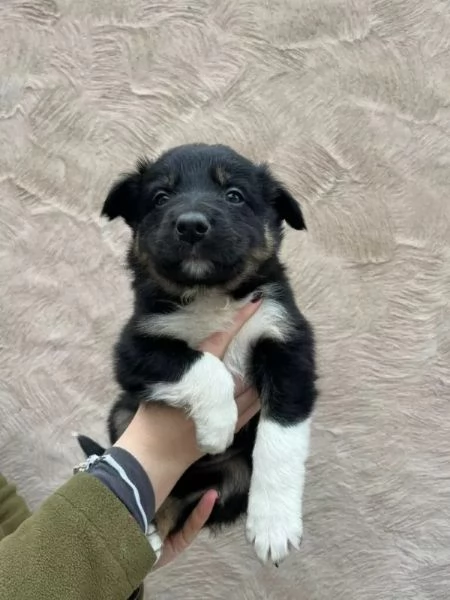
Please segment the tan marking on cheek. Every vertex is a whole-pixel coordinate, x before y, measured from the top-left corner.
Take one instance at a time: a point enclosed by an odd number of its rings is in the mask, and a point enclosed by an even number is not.
[[[147,269],[152,280],[156,282],[163,290],[170,294],[174,296],[182,296],[187,293],[185,288],[171,281],[157,272],[152,261],[149,255],[146,264]]]
[[[224,286],[226,290],[231,291],[235,289],[249,277],[255,274],[262,263],[269,259],[275,252],[275,240],[267,224],[264,229],[264,243],[263,245],[253,249],[249,254],[241,272]]]
[[[255,261],[260,263],[268,259],[273,254],[275,249],[275,245],[274,238],[267,224],[264,229],[264,245],[258,247],[252,250],[250,255]]]
[[[252,250],[250,256],[256,263],[260,264],[270,256],[270,254],[265,246],[261,247],[258,247]]]
[[[236,289],[243,282],[250,276],[255,273],[259,265],[259,261],[256,261],[254,257],[251,254],[245,263],[243,268],[241,272],[235,277],[224,285],[224,289],[227,291],[232,291]]]
[[[159,285],[166,292],[174,296],[178,296],[181,298],[190,298],[196,295],[198,291],[198,287],[191,288],[187,288],[172,281],[163,276],[157,271],[151,256],[147,252],[142,250],[140,247],[138,234],[137,234],[134,241],[133,248],[133,252],[140,263],[146,270],[148,272],[149,278]]]

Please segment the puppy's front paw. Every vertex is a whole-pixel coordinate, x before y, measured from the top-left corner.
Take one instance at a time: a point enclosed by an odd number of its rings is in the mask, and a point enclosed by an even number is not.
[[[192,418],[196,427],[197,443],[204,452],[213,454],[222,452],[232,443],[237,419],[237,408],[234,399],[234,383],[233,378],[220,359],[205,351],[187,371],[180,380],[174,383],[161,383],[152,386],[149,391],[150,397],[154,400],[160,400],[174,406],[183,406]]]
[[[237,407],[234,398],[234,383],[230,375],[230,381],[222,381],[221,386],[215,390],[211,390],[211,394],[217,394],[216,402],[211,402],[205,413],[195,419],[197,443],[203,452],[211,454],[216,454],[224,452],[233,442],[236,424],[238,416]]]
[[[205,453],[212,454],[218,454],[223,452],[230,446],[233,441],[237,418],[237,408],[233,398],[228,406],[212,409],[214,411],[209,418],[197,423],[196,435],[199,448]]]
[[[198,399],[197,405],[191,409],[196,427],[196,434],[198,446],[204,453],[215,454],[223,452],[230,446],[233,440],[238,416],[237,407],[234,398],[234,382],[231,375],[220,361],[211,355],[206,355],[204,361],[208,368],[214,367],[208,376],[212,384],[203,391],[202,397]]]
[[[254,546],[258,558],[263,562],[269,560],[276,564],[282,561],[288,554],[291,547],[299,550],[303,529],[301,512],[284,511],[282,495],[279,503],[273,505],[268,497],[252,498],[250,494],[246,531],[248,539]]]

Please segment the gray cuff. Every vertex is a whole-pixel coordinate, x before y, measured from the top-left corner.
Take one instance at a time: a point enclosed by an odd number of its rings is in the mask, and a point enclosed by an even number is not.
[[[98,479],[112,491],[121,501],[137,521],[144,533],[147,533],[148,525],[155,515],[155,499],[153,487],[146,473],[138,461],[128,452],[121,448],[113,447],[106,451],[104,455],[90,468],[90,473]]]

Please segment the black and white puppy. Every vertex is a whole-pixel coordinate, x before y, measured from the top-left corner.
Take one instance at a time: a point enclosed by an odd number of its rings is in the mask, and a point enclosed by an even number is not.
[[[155,519],[161,536],[180,528],[204,491],[213,487],[221,493],[207,526],[229,524],[247,511],[247,534],[261,560],[281,561],[292,546],[298,548],[302,534],[302,498],[310,433],[310,418],[316,396],[313,334],[309,325],[298,309],[278,255],[284,221],[297,230],[305,229],[302,213],[295,199],[273,178],[266,167],[255,165],[226,146],[197,144],[173,148],[154,162],[140,161],[135,172],[121,179],[109,192],[102,213],[111,219],[122,217],[131,228],[133,236],[128,255],[135,295],[134,311],[116,346],[116,375],[123,392],[111,411],[109,422],[110,437],[113,443],[130,421],[140,402],[160,401],[185,409],[195,422],[198,445],[208,454],[185,473]],[[256,313],[247,321],[230,345],[223,362],[212,355],[195,349],[209,334],[228,328],[237,310],[255,293],[262,293],[263,301]],[[232,374],[242,377],[258,389],[262,405],[261,413],[234,437],[237,415]],[[85,437],[79,441],[88,454],[91,449]]]

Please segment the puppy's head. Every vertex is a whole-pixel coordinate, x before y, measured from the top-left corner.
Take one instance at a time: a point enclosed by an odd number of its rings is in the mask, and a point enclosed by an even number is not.
[[[270,174],[266,166],[258,166],[227,147],[200,144],[180,146],[167,152],[154,162],[140,161],[135,172],[123,178],[111,189],[101,212],[111,219],[122,217],[134,231],[133,251],[140,262],[146,265],[151,276],[180,287],[205,286],[226,286],[243,279],[277,252],[280,242],[283,221],[298,230],[306,228],[301,211],[296,201]]]

